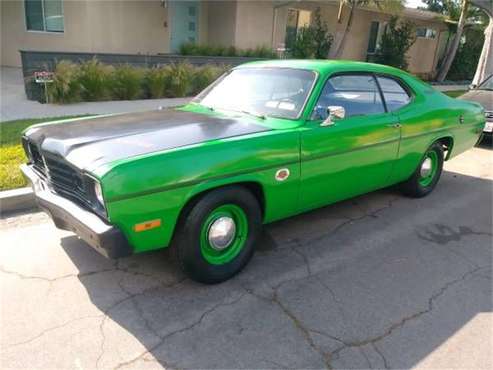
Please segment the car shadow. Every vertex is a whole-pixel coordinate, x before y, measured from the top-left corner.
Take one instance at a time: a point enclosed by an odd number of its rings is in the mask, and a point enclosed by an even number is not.
[[[482,140],[478,143],[477,147],[485,149],[493,150],[493,135],[489,135],[482,138]]]
[[[326,366],[350,368],[387,367],[409,368],[428,358],[479,314],[491,311],[491,193],[492,181],[445,171],[440,186],[427,198],[416,200],[403,197],[394,189],[386,189],[339,203],[267,226],[258,244],[258,251],[247,268],[234,278],[222,284],[208,286],[195,283],[186,278],[172,262],[168,251],[153,252],[105,263],[106,269],[78,275],[91,301],[104,314],[100,327],[103,340],[98,355],[98,367],[137,366],[152,363],[168,368],[318,368]],[[75,236],[62,239],[62,246],[79,271],[90,271],[95,260],[104,259]],[[122,337],[136,338],[145,349],[128,353],[121,351]]]

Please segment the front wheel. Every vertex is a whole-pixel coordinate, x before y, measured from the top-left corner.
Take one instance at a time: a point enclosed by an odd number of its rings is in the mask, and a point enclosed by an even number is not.
[[[191,278],[196,281],[209,284],[219,283],[230,278],[240,271],[250,260],[254,251],[254,244],[261,227],[261,211],[257,200],[247,189],[237,186],[232,186],[211,191],[198,200],[186,214],[176,230],[175,247],[175,255],[183,271]]]
[[[415,172],[413,174],[408,180],[401,184],[401,189],[404,194],[408,196],[418,198],[423,197],[432,192],[439,180],[442,172],[444,159],[444,153],[442,145],[440,143],[436,142],[427,150]]]

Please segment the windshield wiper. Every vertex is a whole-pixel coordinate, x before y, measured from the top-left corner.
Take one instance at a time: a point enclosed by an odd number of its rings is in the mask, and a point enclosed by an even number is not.
[[[241,113],[247,114],[263,120],[267,119],[266,118],[266,116],[261,114],[250,112],[246,110],[241,110]]]

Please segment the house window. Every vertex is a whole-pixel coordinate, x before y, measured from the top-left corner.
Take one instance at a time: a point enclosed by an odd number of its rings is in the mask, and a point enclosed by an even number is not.
[[[26,27],[28,31],[64,32],[64,20],[62,0],[24,0],[25,7]]]
[[[437,33],[435,29],[428,28],[424,27],[418,27],[416,30],[416,36],[421,38],[425,38],[432,39],[436,38]]]
[[[309,11],[289,8],[287,14],[286,31],[285,38],[285,42],[286,48],[291,49],[296,39],[297,34],[299,29],[309,26],[311,21],[311,12]]]
[[[380,46],[383,34],[387,31],[387,22],[372,21],[370,25],[367,52],[367,61],[374,61],[372,59],[377,52]]]

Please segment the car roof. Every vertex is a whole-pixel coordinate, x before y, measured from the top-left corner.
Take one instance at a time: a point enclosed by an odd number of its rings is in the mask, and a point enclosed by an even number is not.
[[[365,71],[379,73],[386,73],[396,75],[408,75],[408,73],[393,67],[378,64],[355,61],[347,60],[333,60],[285,59],[280,59],[276,60],[268,60],[251,62],[243,64],[235,68],[251,68],[255,67],[270,68],[290,68],[310,70],[318,72],[320,74],[324,75],[328,73],[351,71],[363,72]]]

